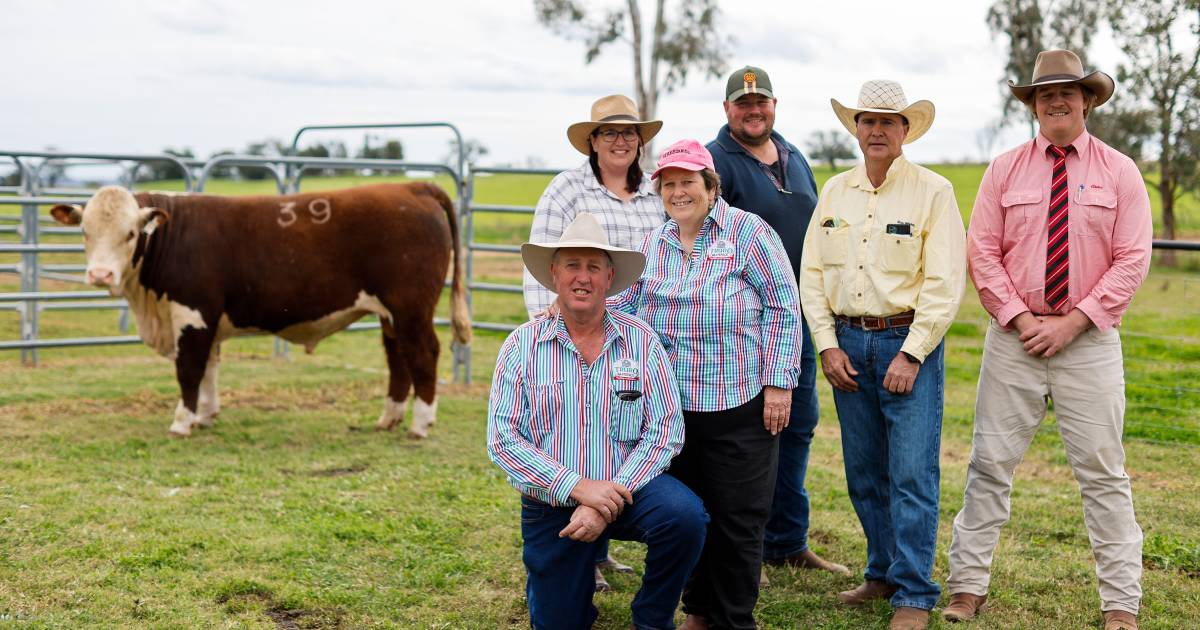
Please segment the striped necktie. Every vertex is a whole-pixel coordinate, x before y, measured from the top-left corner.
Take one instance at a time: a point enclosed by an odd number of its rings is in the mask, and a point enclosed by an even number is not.
[[[1044,294],[1046,303],[1053,312],[1059,312],[1068,299],[1069,259],[1069,236],[1068,221],[1069,194],[1066,169],[1066,157],[1073,150],[1073,146],[1060,147],[1050,144],[1047,148],[1047,153],[1054,158],[1049,208],[1046,270]]]

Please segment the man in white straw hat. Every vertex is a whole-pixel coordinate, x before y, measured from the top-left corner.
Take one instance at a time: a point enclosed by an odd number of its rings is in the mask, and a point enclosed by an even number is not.
[[[984,607],[989,589],[991,563],[1002,525],[1009,519],[1013,474],[1046,414],[1048,400],[1052,399],[1060,433],[1082,495],[1085,520],[1095,560],[1105,630],[1136,630],[1141,593],[1142,533],[1135,519],[1130,480],[1125,471],[1122,432],[1125,400],[1121,345],[1116,327],[1149,269],[1153,224],[1146,187],[1135,162],[1086,132],[1087,113],[1110,99],[1116,85],[1104,72],[1085,73],[1078,57],[1069,50],[1049,50],[1038,54],[1031,84],[1008,83],[1012,93],[1035,113],[1040,127],[1037,137],[995,158],[982,179],[971,218],[968,243],[970,272],[982,304],[992,317],[984,348],[977,395],[974,436],[962,511],[955,517],[950,555],[949,602],[942,616],[953,621],[970,619]]]
[[[932,578],[938,521],[940,440],[943,406],[944,366],[943,338],[957,312],[964,285],[964,230],[951,184],[945,178],[905,160],[901,146],[922,137],[934,120],[934,104],[924,100],[909,104],[899,83],[875,79],[862,85],[857,108],[830,101],[839,120],[858,140],[865,162],[827,181],[807,231],[801,265],[801,299],[826,379],[831,383],[840,423],[848,490],[867,539],[867,564],[862,585],[838,595],[843,604],[856,605],[888,597],[895,610],[890,627],[894,630],[924,629],[941,590]]]
[[[639,164],[646,146],[660,130],[663,123],[658,120],[641,120],[637,105],[625,95],[614,94],[599,98],[593,103],[588,120],[576,122],[568,126],[566,136],[570,145],[588,158],[578,167],[566,170],[555,176],[543,192],[536,206],[529,241],[537,243],[551,243],[558,240],[566,227],[580,212],[592,213],[600,222],[610,243],[619,247],[638,249],[646,235],[667,220],[660,200]],[[526,271],[523,290],[527,310],[531,319],[539,316],[556,301],[554,294]],[[600,568],[631,574],[634,570],[610,556],[606,541],[597,546],[597,564],[594,573],[596,591],[607,591],[611,588]]]
[[[526,594],[533,629],[588,629],[595,620],[593,567],[600,536],[645,542],[647,549],[642,585],[632,604],[633,626],[639,629],[674,628],[674,615],[683,587],[703,548],[708,517],[699,498],[673,476],[663,474],[683,445],[684,425],[675,374],[655,332],[636,317],[607,309],[604,300],[631,285],[640,276],[646,260],[640,252],[611,246],[599,222],[590,213],[580,213],[556,243],[526,243],[521,247],[525,266],[536,280],[556,293],[557,314],[528,321],[513,332],[499,351],[489,402],[487,451],[521,495],[521,523],[527,579]]]

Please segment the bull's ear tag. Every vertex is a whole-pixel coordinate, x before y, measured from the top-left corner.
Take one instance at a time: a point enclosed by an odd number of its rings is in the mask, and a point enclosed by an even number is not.
[[[167,221],[168,217],[166,212],[158,208],[149,207],[151,208],[142,208],[140,214],[140,220],[142,224],[142,232],[150,236],[159,226]]]

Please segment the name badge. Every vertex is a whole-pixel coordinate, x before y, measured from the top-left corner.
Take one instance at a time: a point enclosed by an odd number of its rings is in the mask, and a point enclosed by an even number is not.
[[[634,360],[630,358],[620,358],[614,364],[612,370],[613,380],[632,381],[637,381],[640,377],[640,365]]]
[[[727,239],[719,239],[710,246],[707,251],[707,258],[712,259],[733,259],[735,252],[733,244]]]

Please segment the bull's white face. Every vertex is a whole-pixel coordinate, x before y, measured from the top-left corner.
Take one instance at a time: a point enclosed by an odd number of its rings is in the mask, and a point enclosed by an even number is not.
[[[128,190],[117,186],[109,186],[99,189],[81,212],[78,207],[56,206],[50,213],[60,222],[71,225],[80,224],[83,231],[86,260],[86,279],[89,284],[110,289],[113,293],[119,295],[124,282],[133,272],[133,259],[138,240],[138,236],[147,223],[159,210],[152,208],[139,208],[136,200]]]

